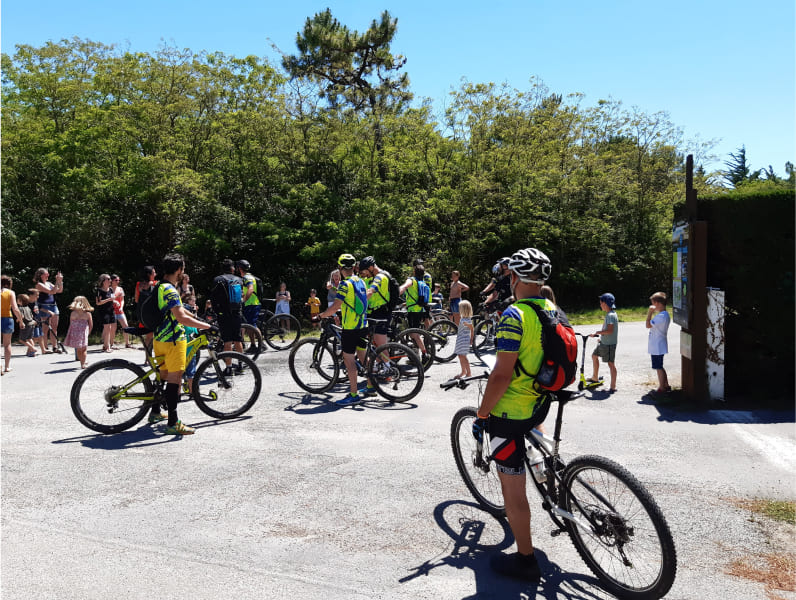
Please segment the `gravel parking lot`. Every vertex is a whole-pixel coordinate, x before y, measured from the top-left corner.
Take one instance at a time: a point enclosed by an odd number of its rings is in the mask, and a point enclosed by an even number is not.
[[[180,405],[181,419],[198,428],[194,437],[165,436],[163,425],[141,425],[115,436],[102,436],[82,427],[70,412],[69,389],[80,368],[70,354],[27,358],[14,346],[13,372],[2,378],[2,596],[5,600],[34,598],[324,598],[328,599],[607,598],[565,536],[551,537],[548,517],[532,507],[534,535],[545,577],[537,589],[500,578],[489,572],[488,555],[513,543],[507,526],[478,509],[460,480],[450,451],[449,425],[456,409],[477,403],[477,386],[443,393],[438,384],[458,372],[457,363],[432,366],[421,394],[410,403],[393,405],[377,400],[342,410],[331,403],[345,393],[309,396],[293,382],[287,368],[287,353],[267,352],[257,360],[264,373],[264,392],[249,414],[231,421],[210,420],[191,403]],[[796,447],[793,412],[698,410],[656,404],[646,393],[657,384],[646,351],[644,323],[620,324],[618,394],[596,392],[571,404],[565,414],[565,457],[594,452],[619,461],[644,482],[661,505],[674,534],[678,552],[678,577],[668,597],[684,599],[770,598],[765,585],[726,574],[734,558],[793,549],[793,531],[774,526],[732,503],[733,498],[795,499]],[[673,385],[680,385],[677,326],[668,334],[674,353],[666,361]],[[142,361],[142,351],[120,350],[113,356]],[[91,348],[89,362],[107,357]],[[777,591],[777,598],[795,598],[794,593]]]

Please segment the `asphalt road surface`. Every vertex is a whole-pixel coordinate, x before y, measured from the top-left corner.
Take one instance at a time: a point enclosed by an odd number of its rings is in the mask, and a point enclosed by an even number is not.
[[[80,426],[70,410],[69,390],[80,369],[70,354],[24,358],[22,347],[14,345],[13,371],[2,378],[2,588],[2,599],[192,599],[257,598],[391,599],[536,598],[579,599],[611,598],[598,585],[566,536],[550,537],[551,523],[533,499],[533,533],[544,575],[540,586],[530,586],[500,578],[489,571],[488,554],[513,547],[508,527],[477,508],[459,477],[450,451],[449,430],[452,414],[460,407],[477,403],[477,386],[443,393],[438,384],[459,372],[456,362],[432,367],[421,394],[410,403],[393,405],[376,400],[355,408],[339,409],[332,402],[346,392],[315,396],[304,393],[290,378],[286,353],[268,351],[257,360],[264,373],[264,390],[258,402],[245,417],[228,421],[211,420],[190,403],[180,404],[180,418],[197,428],[196,435],[183,438],[164,435],[165,426],[142,423],[126,433],[102,436]],[[732,560],[792,548],[793,538],[732,502],[739,498],[794,499],[795,436],[793,412],[684,409],[655,403],[646,393],[657,384],[649,364],[644,323],[620,323],[618,393],[596,392],[567,406],[564,425],[564,457],[598,453],[622,463],[646,485],[661,506],[673,532],[678,554],[678,574],[668,598],[688,599],[769,598],[765,585],[726,574]],[[668,333],[673,353],[665,359],[672,384],[679,387],[678,326]],[[120,350],[111,356],[142,361],[142,351]],[[92,347],[89,362],[109,357]],[[795,598],[793,593],[777,592],[779,598]]]

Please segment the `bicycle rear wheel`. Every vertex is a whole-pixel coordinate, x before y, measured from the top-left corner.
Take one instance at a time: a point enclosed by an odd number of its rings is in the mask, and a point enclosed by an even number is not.
[[[265,342],[272,348],[276,350],[284,350],[293,347],[299,339],[301,332],[301,328],[300,323],[297,318],[292,315],[286,314],[281,314],[272,316],[266,320],[261,320],[261,329]]]
[[[248,340],[248,345],[245,349],[244,353],[250,356],[255,361],[265,349],[265,345],[262,334],[259,329],[255,326],[244,322],[241,327],[241,337],[245,346]]]
[[[389,342],[375,349],[375,353],[368,362],[367,369],[368,378],[381,396],[393,402],[404,402],[412,399],[418,394],[422,387],[424,379],[423,365],[417,354],[407,346],[396,342]],[[390,360],[386,363],[375,359],[375,356],[381,356],[386,354]]]
[[[624,598],[660,599],[668,592],[674,582],[676,571],[676,551],[670,530],[663,514],[650,494],[637,479],[618,463],[599,456],[583,456],[572,460],[564,471],[562,489],[564,507],[586,526],[580,527],[571,521],[566,521],[569,534],[577,551],[589,568],[612,593]]]
[[[436,361],[446,363],[452,361],[456,356],[455,351],[456,339],[458,331],[458,327],[453,321],[447,320],[438,320],[432,324],[429,330],[434,341],[435,353],[434,357]]]
[[[334,386],[339,378],[340,366],[337,355],[332,348],[332,344],[328,342],[322,343],[318,340],[308,338],[300,342],[291,350],[288,360],[289,370],[295,382],[303,389],[312,393],[324,393]]]
[[[396,338],[397,342],[406,346],[418,355],[421,359],[424,371],[428,371],[434,362],[435,358],[435,346],[433,337],[426,330],[418,328],[410,328],[400,332]],[[426,352],[422,353],[416,340],[411,336],[416,335],[421,339]]]
[[[92,364],[77,377],[72,386],[70,396],[70,402],[73,413],[82,424],[95,431],[106,434],[117,433],[128,429],[143,419],[152,404],[154,389],[152,382],[146,375],[146,371],[138,365],[122,359],[111,359]]]
[[[473,496],[486,511],[496,516],[501,517],[505,515],[505,508],[502,496],[502,490],[494,462],[489,460],[489,445],[486,432],[483,442],[477,442],[472,433],[472,426],[477,417],[477,409],[473,407],[465,407],[456,412],[451,423],[451,444],[457,467],[466,486]]]
[[[236,352],[229,351],[217,353],[215,357],[209,357],[199,365],[193,381],[193,398],[199,408],[207,415],[221,419],[232,418],[242,415],[251,408],[260,395],[262,380],[260,371],[252,359],[246,355]],[[230,367],[225,363],[228,358],[231,362]]]

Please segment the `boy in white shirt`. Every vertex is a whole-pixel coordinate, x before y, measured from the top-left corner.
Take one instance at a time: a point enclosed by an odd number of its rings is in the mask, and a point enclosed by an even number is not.
[[[657,292],[650,297],[650,304],[646,320],[646,326],[649,330],[648,351],[651,356],[652,368],[656,370],[659,386],[655,393],[666,393],[672,390],[668,382],[667,374],[663,366],[663,355],[668,353],[667,333],[670,322],[670,316],[666,310],[667,296],[664,292]]]

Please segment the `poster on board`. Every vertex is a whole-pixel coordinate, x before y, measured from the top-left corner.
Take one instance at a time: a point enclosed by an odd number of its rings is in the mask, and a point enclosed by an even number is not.
[[[684,222],[679,222],[674,224],[672,233],[673,283],[672,298],[671,302],[673,321],[685,329],[689,329],[690,309],[690,292],[688,272],[690,225]]]

